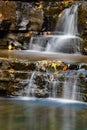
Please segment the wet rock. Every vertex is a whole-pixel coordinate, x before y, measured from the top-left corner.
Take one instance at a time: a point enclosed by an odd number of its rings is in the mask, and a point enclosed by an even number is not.
[[[7,30],[8,31],[9,30],[12,23],[10,22],[12,21],[7,20],[3,20],[0,25],[0,30]]]
[[[87,93],[87,78],[86,76],[85,73],[84,73],[85,71],[84,70],[82,71],[81,69],[81,72],[79,73],[79,76],[77,81],[78,81],[78,84],[77,84],[78,85],[78,88],[79,89],[82,96],[82,99],[83,101],[86,101],[86,93]],[[83,71],[84,71],[84,72]]]
[[[34,93],[35,95],[35,97],[40,98],[45,98],[49,97],[49,92],[45,89],[39,89],[37,88]]]
[[[77,64],[69,64],[68,67],[68,69],[73,70],[78,70],[79,69],[79,65]]]
[[[3,91],[2,95],[4,93],[5,95],[4,91],[5,92],[9,91],[8,90],[9,84],[9,80],[5,78],[1,78],[0,81],[0,89],[2,93]],[[7,92],[6,94],[6,95],[3,96],[6,96],[7,94]]]
[[[0,62],[0,68],[1,68],[3,63],[1,59]]]
[[[10,69],[9,61],[7,60],[3,60],[2,66],[1,69],[4,70]]]
[[[33,71],[38,69],[38,68],[37,64],[38,66],[37,62],[30,62],[28,65],[28,69]]]
[[[7,89],[7,95],[12,96],[23,96],[23,91],[26,86],[28,83],[28,81],[26,80],[20,80],[22,79],[18,80],[14,79],[16,80],[11,80],[9,83],[9,87]]]
[[[28,77],[29,77],[31,73],[27,72],[24,70],[25,71],[20,72],[22,71],[16,71],[18,72],[15,71],[13,72],[15,79],[20,79],[25,80],[23,79],[28,79]]]
[[[40,87],[38,88],[42,88],[42,89],[46,86],[47,82],[48,81],[46,76],[43,75],[45,74],[38,73],[34,79],[34,83]]]
[[[58,81],[63,82],[65,78],[65,75],[60,73],[57,77],[58,79]]]
[[[87,70],[87,64],[82,64],[80,67],[80,69],[84,69]]]
[[[83,101],[87,102],[87,95],[86,93],[83,97]]]
[[[12,61],[14,62],[10,62],[10,65],[12,69],[17,70],[26,70],[24,71],[29,70],[34,70],[36,67],[34,63],[30,63],[30,65],[27,61],[26,63],[23,61],[19,62],[21,61],[14,61],[16,62]]]

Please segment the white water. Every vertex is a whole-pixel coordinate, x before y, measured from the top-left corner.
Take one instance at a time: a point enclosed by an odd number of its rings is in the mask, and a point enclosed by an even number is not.
[[[78,80],[77,82],[78,76],[78,74],[74,71],[75,72],[72,71],[71,70],[67,76],[65,76],[65,80],[64,84],[63,88],[64,86],[63,93],[63,98],[66,99],[70,99],[75,100],[79,99],[80,101],[80,96],[81,96],[79,92],[78,91],[78,85],[77,84]]]
[[[55,97],[57,97],[57,93],[58,87],[57,89],[58,85],[58,81],[51,81],[49,85],[50,88],[52,88],[48,91],[50,91],[49,97],[57,98]]]
[[[34,71],[31,76],[29,80],[28,87],[27,86],[27,90],[26,94],[27,92],[26,96],[30,96],[32,94],[34,97],[33,93],[34,95],[33,89],[34,85],[33,87],[34,83],[33,85],[33,79],[36,73],[36,71]]]
[[[79,77],[75,76],[74,75],[75,80],[74,78],[74,82],[73,86],[71,99],[76,100],[77,98],[77,93],[76,93],[78,88],[77,83],[77,78]]]
[[[56,27],[55,31],[58,31],[64,34],[65,35],[69,35],[74,36],[78,34],[77,24],[78,14],[78,10],[77,12],[78,8],[78,5],[72,5],[71,7],[64,10],[59,16],[62,16],[60,17],[59,17]]]

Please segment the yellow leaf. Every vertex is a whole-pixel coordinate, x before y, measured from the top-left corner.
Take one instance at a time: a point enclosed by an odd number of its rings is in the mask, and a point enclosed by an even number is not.
[[[38,8],[41,9],[44,7],[41,5],[40,4]]]

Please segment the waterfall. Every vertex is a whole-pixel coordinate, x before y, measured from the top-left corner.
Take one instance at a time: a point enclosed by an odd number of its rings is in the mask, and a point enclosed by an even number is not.
[[[80,95],[80,93],[78,91],[78,87],[77,83],[79,83],[77,81],[78,77],[78,73],[75,71],[69,71],[68,74],[65,75],[65,80],[63,88],[64,88],[63,91],[63,98],[68,99],[77,100],[81,98]]]
[[[83,99],[83,92],[81,92],[81,83],[80,83],[81,81],[80,76],[79,78],[81,72],[78,69],[80,68],[72,68],[74,69],[69,69],[65,71],[60,71],[62,72],[57,75],[53,74],[53,72],[47,72],[33,71],[31,75],[28,80],[29,80],[28,85],[26,87],[25,93],[27,97],[34,97],[45,98],[49,97],[56,98],[61,98],[65,99],[78,100],[82,101]],[[70,64],[67,65],[70,67]]]
[[[52,36],[50,36],[50,39],[47,45],[46,50],[47,51],[57,52],[70,53],[80,53],[80,51],[81,47],[80,49],[81,44],[80,46],[81,42],[81,38],[77,36],[78,34],[77,24],[78,14],[78,5],[72,5],[71,7],[66,9],[59,15],[59,20],[58,18],[57,24],[55,30],[55,31],[60,33],[61,34],[63,35],[54,36],[56,35]]]
[[[78,33],[77,24],[78,14],[78,10],[77,12],[78,8],[78,5],[72,5],[71,7],[64,10],[59,16],[60,16],[57,22],[57,24],[55,30],[56,31],[58,31],[65,35],[72,35],[70,36],[74,35],[77,35]]]
[[[64,10],[59,16],[56,26],[55,30],[53,35],[47,35],[41,36],[31,37],[30,44],[30,49],[34,50],[50,52],[55,52],[70,53],[68,54],[75,53],[80,53],[81,46],[80,45],[82,40],[78,35],[77,37],[78,33],[79,35],[77,26],[78,12],[78,5],[76,4],[77,5],[72,5],[71,7]],[[78,93],[76,92],[78,88],[77,82],[78,76],[77,72],[73,70],[74,71],[70,70],[68,77],[66,74],[65,76],[65,80],[63,84],[63,92],[62,97],[66,99],[71,99],[75,100],[77,99],[77,95]],[[51,88],[50,95],[49,95],[47,90],[47,94],[52,97],[57,97],[58,95],[59,83],[60,82],[55,80],[55,81],[50,82],[50,86],[52,86],[48,88]],[[30,91],[33,91],[32,86],[33,85],[34,87],[33,81],[33,77],[34,79],[35,72],[34,72],[31,77],[28,86],[28,97],[32,92]],[[43,93],[41,89],[42,86],[40,86],[39,89],[35,89],[39,91],[37,92]],[[56,32],[58,32],[58,35],[55,33]],[[79,95],[78,98],[79,99],[80,99]],[[43,91],[45,90],[44,88]],[[61,85],[60,86],[61,88]]]
[[[55,98],[57,97],[58,85],[58,81],[51,81],[49,85],[51,89],[48,91],[50,91],[50,95],[48,96]]]
[[[77,5],[72,5],[71,7],[66,9],[59,15],[55,30],[53,35],[46,35],[42,36],[32,37],[30,41],[30,47],[29,49],[41,51],[51,52],[55,52],[70,53],[68,54],[73,53],[80,53],[81,48],[81,44],[82,40],[78,35],[77,37],[78,33],[79,35],[77,27],[78,11],[78,5],[76,4]],[[57,32],[57,35],[54,33]]]
[[[26,96],[31,96],[32,95],[33,97],[34,92],[33,91],[34,85],[33,87],[34,83],[33,85],[33,79],[36,73],[36,71],[34,71],[31,75],[31,77],[29,79],[29,83],[28,84],[26,94],[27,92]]]

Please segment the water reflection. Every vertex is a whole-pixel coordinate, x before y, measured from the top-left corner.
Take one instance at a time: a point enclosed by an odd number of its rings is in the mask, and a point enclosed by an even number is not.
[[[0,100],[0,130],[86,130],[87,128],[87,111],[86,107],[72,107],[72,102],[70,106],[64,105],[64,103],[62,102],[63,105],[59,105],[55,106],[44,104],[43,105],[38,101],[39,100],[35,101],[40,103],[36,103],[32,101],[28,101],[19,100],[21,101],[13,100],[9,100],[5,99],[7,100]],[[43,100],[42,102],[44,103]]]

